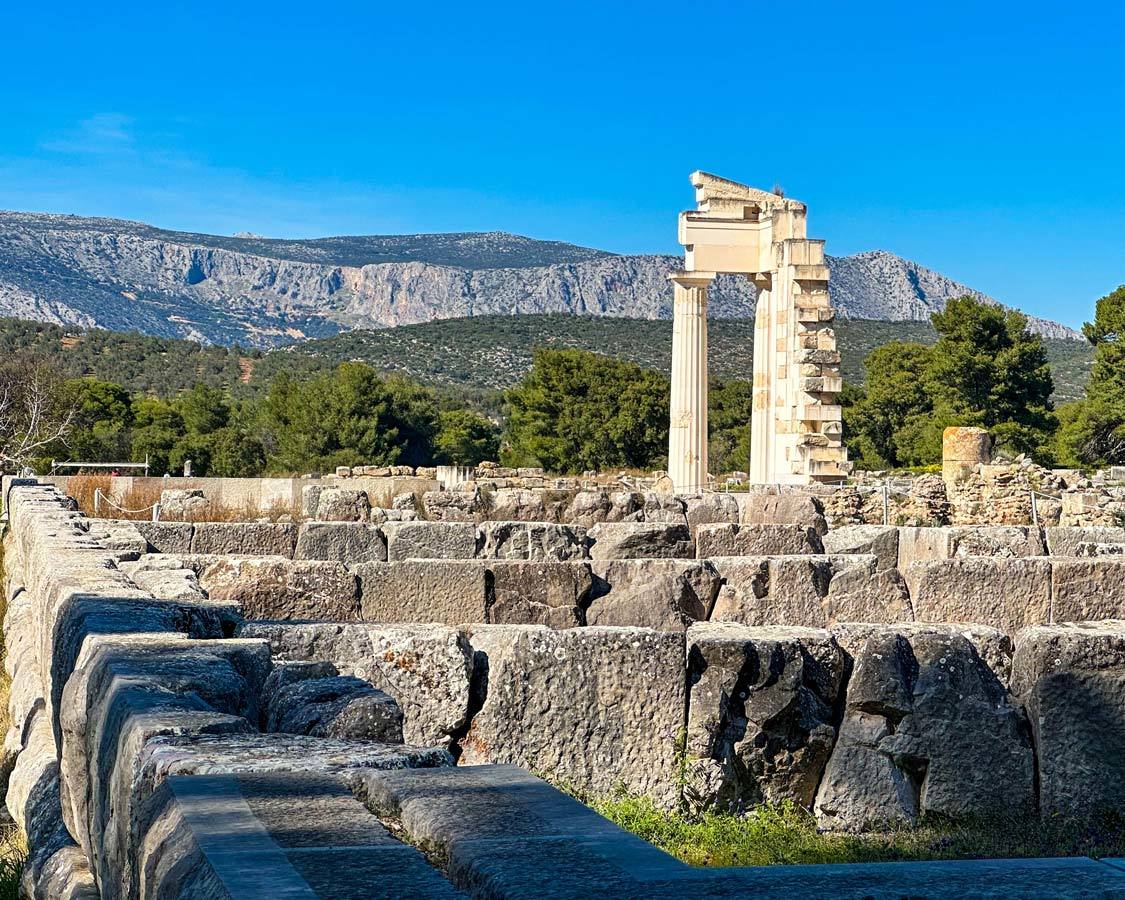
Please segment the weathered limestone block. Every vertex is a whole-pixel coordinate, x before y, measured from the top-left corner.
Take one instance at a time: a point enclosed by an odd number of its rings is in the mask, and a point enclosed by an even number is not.
[[[725,581],[711,617],[712,621],[729,621],[757,627],[775,625],[795,627],[824,628],[842,621],[890,622],[911,621],[914,617],[905,582],[896,570],[879,571],[877,557],[869,554],[801,555],[748,558],[714,557],[711,561]]]
[[[1125,618],[1125,555],[1080,558],[1055,558],[1051,562],[1053,597],[1053,621],[1058,623]]]
[[[310,522],[302,524],[299,528],[294,557],[299,560],[322,560],[342,562],[351,565],[364,562],[387,560],[386,539],[378,526],[364,522]]]
[[[402,743],[403,713],[393,698],[358,677],[340,675],[330,663],[294,663],[276,667],[266,680],[262,723],[266,731],[350,740],[378,741],[385,743]]]
[[[436,623],[452,625],[487,622],[487,569],[485,561],[429,559],[382,563],[364,563],[352,569],[359,578],[361,619],[368,622],[397,623]]]
[[[1081,542],[1076,546],[1075,555],[1079,557],[1092,558],[1110,556],[1125,556],[1125,543],[1105,543]]]
[[[899,545],[899,529],[894,526],[868,525],[849,525],[828,531],[822,538],[824,552],[828,554],[874,554],[877,558],[879,570],[893,569],[898,567]]]
[[[595,579],[594,598],[586,612],[587,624],[648,627],[663,631],[681,631],[695,621],[706,620],[714,607],[722,582],[717,570],[707,561],[668,559],[594,561]]]
[[[366,491],[329,487],[321,490],[317,498],[316,509],[316,520],[324,522],[366,522],[372,507]]]
[[[900,527],[899,532],[899,545],[898,568],[904,574],[913,563],[948,559],[953,557],[952,529],[948,527]]]
[[[141,568],[129,574],[134,583],[158,599],[204,603],[209,602],[193,569],[181,567],[169,568]]]
[[[563,513],[563,521],[589,528],[599,523],[609,522],[638,521],[638,516],[643,517],[645,499],[642,494],[631,492],[579,491],[574,496]]]
[[[687,633],[689,692],[685,797],[692,808],[714,807],[737,813],[759,804],[789,800],[809,809],[835,740],[834,707],[845,672],[845,656],[829,632],[813,629],[785,628],[749,628],[734,624],[704,623],[691,626]]]
[[[871,555],[856,555],[854,564],[841,566],[838,558],[833,558],[833,576],[822,604],[827,628],[842,622],[897,623],[914,621],[914,613],[906,583],[897,569],[880,569],[878,557]]]
[[[1047,553],[1041,529],[1031,526],[970,526],[950,528],[953,557],[986,556],[1006,558],[1043,556]]]
[[[1078,547],[1084,543],[1113,544],[1125,544],[1125,527],[1087,527],[1060,526],[1045,528],[1046,542],[1051,556],[1078,556]]]
[[[292,558],[294,554],[298,526],[291,524],[250,523],[221,523],[207,522],[195,524],[192,540],[191,551],[195,554],[226,554],[260,556],[282,556]]]
[[[686,525],[651,524],[642,522],[602,522],[590,528],[588,535],[591,542],[590,557],[597,560],[651,558],[692,558],[695,554],[695,546]]]
[[[698,558],[703,559],[717,556],[721,557],[820,554],[824,552],[820,536],[812,529],[799,525],[777,524],[706,524],[698,527],[695,531]]]
[[[160,499],[161,515],[169,519],[189,521],[205,517],[210,509],[210,503],[205,497],[202,489],[169,489],[161,492]]]
[[[468,715],[473,657],[468,641],[457,629],[435,625],[391,625],[308,623],[247,623],[240,632],[242,636],[268,639],[273,655],[286,661],[329,661],[341,674],[363,679],[395,699],[403,712],[403,736],[407,742],[420,745],[445,744],[465,726]]]
[[[844,719],[816,798],[815,809],[820,827],[855,830],[880,822],[916,822],[921,815],[933,813],[954,817],[1027,814],[1035,805],[1034,755],[1023,710],[1011,701],[1001,682],[957,626],[889,626],[872,632],[855,653],[854,669],[847,686]]]
[[[551,521],[558,517],[558,509],[549,509],[543,491],[508,488],[501,488],[487,495],[488,499],[486,509],[489,518],[499,521],[519,521],[538,522]]]
[[[1125,621],[1096,622],[1029,627],[1017,636],[1011,683],[1013,692],[1025,705],[1036,741],[1041,814],[1085,818],[1098,812],[1118,813],[1125,805],[1125,691]]]
[[[241,608],[245,617],[252,619],[322,619],[340,621],[354,621],[358,614],[356,577],[342,564],[337,562],[289,559],[281,557],[223,558],[205,566],[198,581],[211,600],[236,604]]]
[[[135,559],[148,551],[148,541],[131,521],[104,519],[89,519],[88,535],[116,556],[125,560]]]
[[[758,620],[760,614],[759,609],[769,592],[769,560],[765,558],[732,557],[728,558],[713,558],[710,562],[722,578],[722,585],[709,618],[710,621],[748,624]]]
[[[140,895],[146,898],[304,897],[337,898],[387,896],[450,898],[461,895],[417,849],[395,839],[359,802],[340,776],[279,771],[262,774],[171,776],[156,789],[146,806],[142,824]]]
[[[300,510],[302,518],[313,520],[317,518],[317,507],[321,492],[325,489],[323,485],[306,485],[301,487],[301,505]]]
[[[478,541],[477,528],[473,523],[415,521],[411,522],[388,522],[382,526],[387,540],[387,559],[392,562],[410,559],[472,559],[477,555]]]
[[[191,552],[191,542],[195,526],[189,522],[161,522],[137,522],[133,524],[146,539],[148,546],[148,552],[167,554],[187,553]]]
[[[478,659],[477,683],[486,688],[482,706],[461,742],[461,764],[505,762],[547,774],[594,793],[606,794],[621,784],[670,808],[677,801],[677,736],[683,728],[685,706],[684,635],[633,628],[587,628],[558,631],[539,626],[485,626],[467,633]]]
[[[584,614],[593,586],[593,575],[588,563],[580,561],[568,562],[546,561],[498,560],[487,562],[488,621],[497,624],[540,624],[563,628],[584,624]]]
[[[644,495],[644,502],[641,520],[652,523],[679,524],[688,524],[688,518],[686,512],[687,506],[684,499],[648,491]]]
[[[486,559],[543,560],[567,561],[587,558],[586,531],[583,527],[542,522],[488,521],[479,526],[478,555]]]
[[[1021,627],[1049,622],[1051,615],[1051,561],[1046,558],[1023,558],[967,557],[911,564],[905,574],[916,620],[920,622],[973,622],[992,626],[1011,634]]]
[[[427,518],[436,521],[456,521],[473,522],[480,496],[479,491],[453,490],[449,491],[425,491],[422,496],[422,505]]]
[[[684,501],[687,523],[695,535],[698,526],[719,523],[738,524],[740,515],[738,501],[732,494],[718,492],[684,497]]]
[[[822,504],[817,498],[808,494],[788,493],[778,495],[753,493],[739,497],[740,507],[740,521],[745,524],[794,524],[812,528],[821,536],[828,531]]]
[[[268,646],[265,641],[239,640],[192,641],[183,635],[93,636],[86,641],[76,671],[67,683],[60,709],[61,741],[61,796],[64,819],[88,858],[105,898],[136,896],[137,862],[134,823],[146,794],[137,781],[138,759],[146,742],[154,735],[198,731],[249,731],[259,716],[263,685],[270,666]]]

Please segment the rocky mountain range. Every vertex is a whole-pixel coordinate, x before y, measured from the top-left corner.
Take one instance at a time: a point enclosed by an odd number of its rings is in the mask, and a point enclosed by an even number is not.
[[[555,313],[652,319],[670,318],[672,294],[665,275],[682,263],[676,256],[623,255],[498,232],[283,240],[247,235],[229,237],[168,231],[122,220],[0,211],[0,314],[47,322],[194,339],[202,342],[271,347],[362,328],[369,329],[469,316]],[[968,293],[998,302],[934,271],[882,250],[829,259],[831,297],[840,317],[901,321],[925,320],[951,298]],[[711,291],[710,310],[716,318],[752,317],[756,291],[744,277],[722,276]],[[1051,338],[1080,337],[1074,330],[1048,320],[1032,319],[1033,328]]]

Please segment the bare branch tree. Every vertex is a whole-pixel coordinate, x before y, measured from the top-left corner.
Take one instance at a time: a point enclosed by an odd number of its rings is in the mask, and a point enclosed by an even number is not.
[[[49,365],[32,357],[16,356],[0,364],[0,470],[18,471],[51,444],[65,440],[72,427],[75,409],[64,404],[61,379]]]

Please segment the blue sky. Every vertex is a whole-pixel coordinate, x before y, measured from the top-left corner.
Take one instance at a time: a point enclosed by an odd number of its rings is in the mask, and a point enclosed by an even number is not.
[[[1033,313],[1076,325],[1091,317],[1095,299],[1125,281],[1125,12],[1119,4],[634,3],[191,3],[9,3],[0,30],[0,207],[132,218],[171,228],[229,234],[243,230],[274,236],[500,229],[624,252],[674,252],[676,212],[692,203],[687,174],[696,167],[767,188],[777,183],[810,206],[810,231],[838,255],[879,248],[916,260]]]

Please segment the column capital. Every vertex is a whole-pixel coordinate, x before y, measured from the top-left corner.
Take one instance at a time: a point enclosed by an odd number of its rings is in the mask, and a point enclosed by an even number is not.
[[[676,284],[686,288],[695,287],[707,287],[716,277],[716,272],[692,271],[686,271],[678,270],[670,273],[667,277]]]

